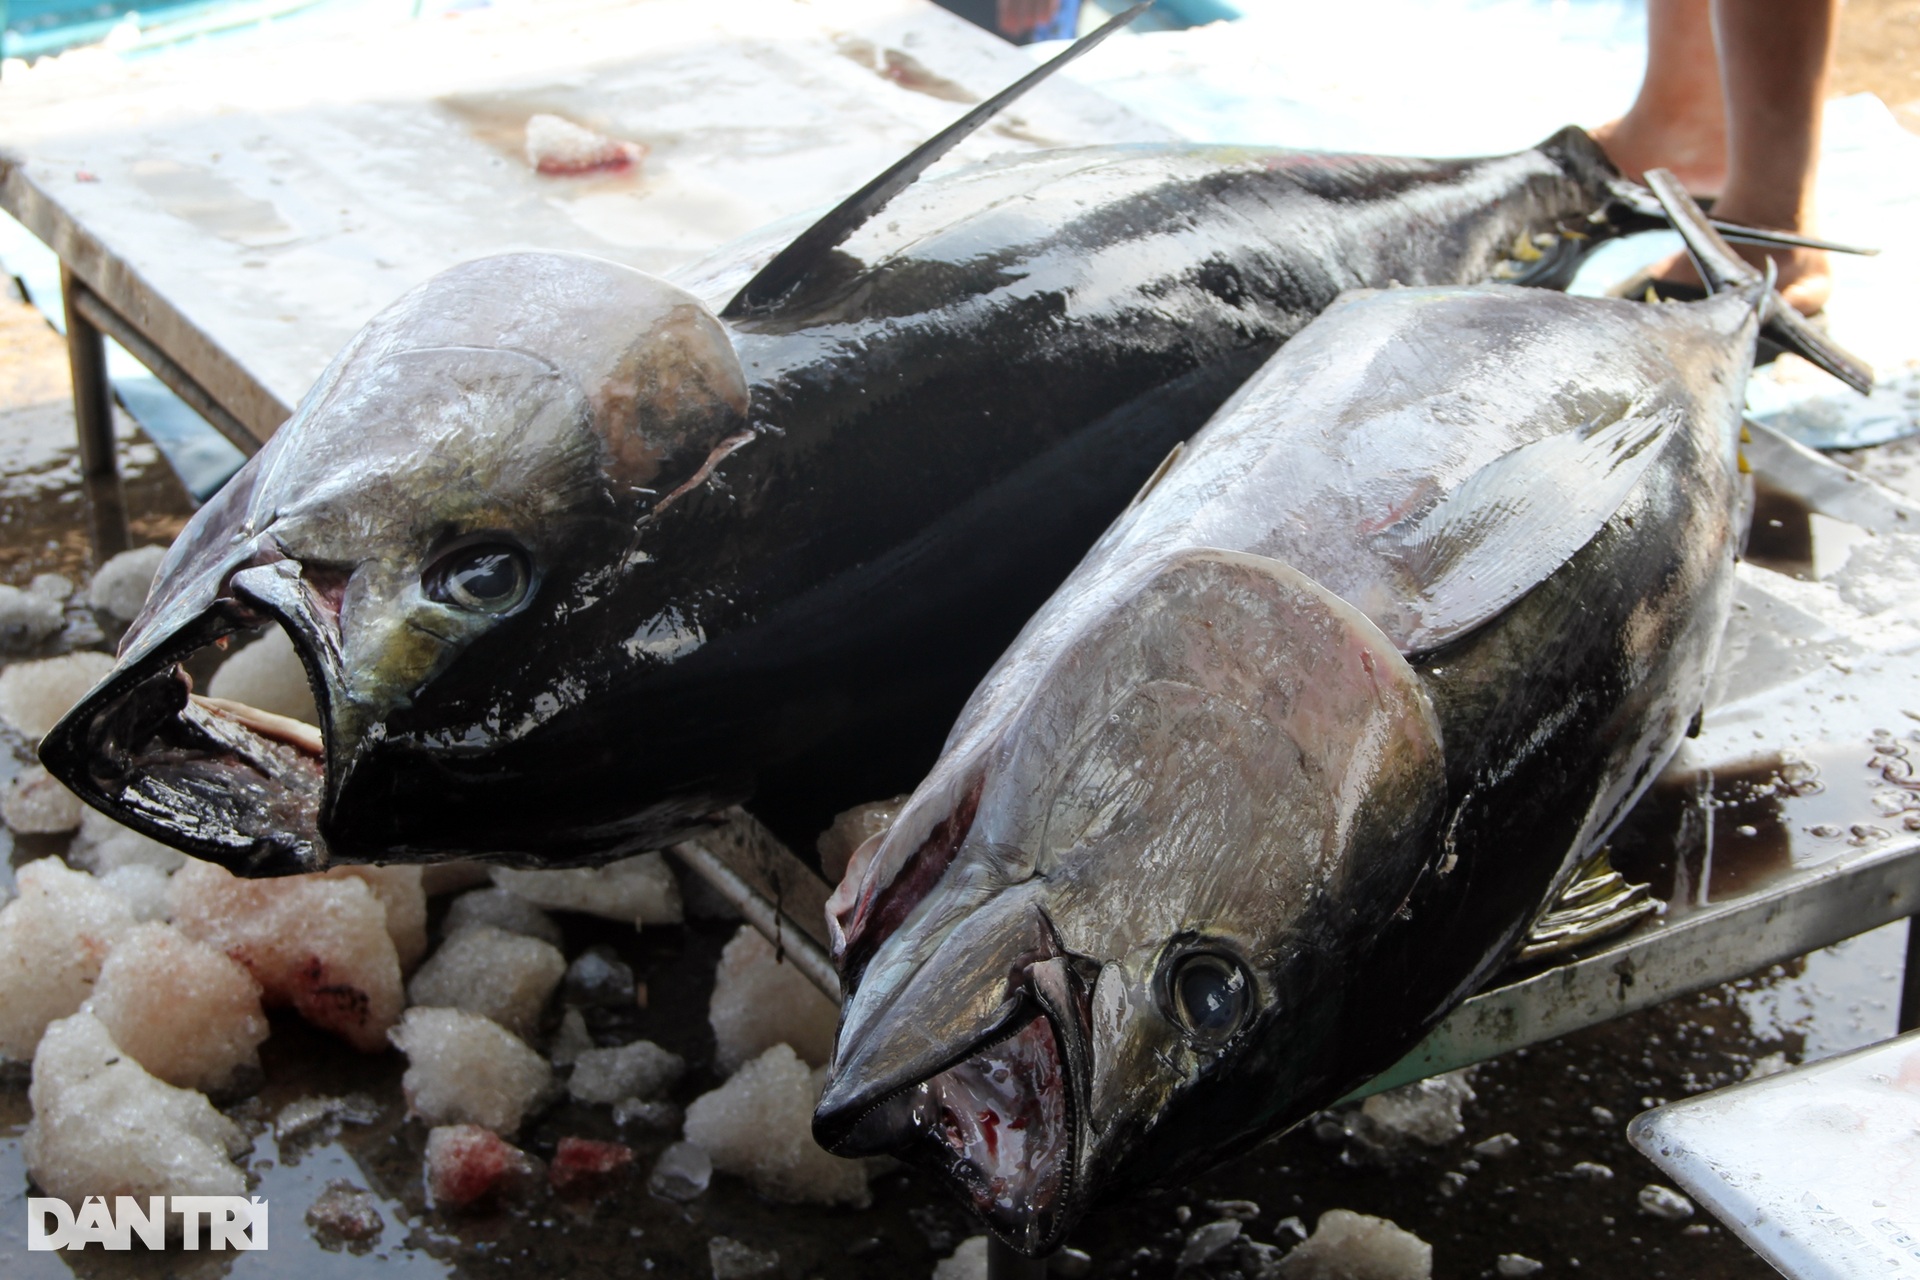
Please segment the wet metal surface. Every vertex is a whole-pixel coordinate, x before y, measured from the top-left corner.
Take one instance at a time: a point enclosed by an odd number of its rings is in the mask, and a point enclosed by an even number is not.
[[[1920,1084],[1920,1036],[1910,1035],[1844,1057],[1662,1108],[1636,1119],[1631,1130],[1632,1142],[1711,1208],[1729,1227],[1793,1280],[1840,1280],[1865,1274],[1910,1276],[1920,1271],[1920,1241],[1911,1234],[1920,1216],[1920,1182],[1913,1174],[1920,1157],[1920,1134],[1914,1123]]]

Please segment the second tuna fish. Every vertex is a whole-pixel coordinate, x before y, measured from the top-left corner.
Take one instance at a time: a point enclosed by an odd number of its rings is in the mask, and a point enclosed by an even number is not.
[[[848,1002],[815,1134],[843,1155],[895,1150],[935,1167],[1017,1248],[1044,1252],[1101,1193],[1190,1174],[1299,1120],[1390,1066],[1499,965],[1667,759],[1698,712],[1729,607],[1743,496],[1736,460],[1745,385],[1760,327],[1860,386],[1866,374],[1807,330],[1670,187],[1665,194],[1718,295],[1698,304],[1658,306],[1496,286],[1351,294],[1307,327],[1237,395],[1091,551],[975,692],[936,767],[887,834],[862,849],[831,907]]]

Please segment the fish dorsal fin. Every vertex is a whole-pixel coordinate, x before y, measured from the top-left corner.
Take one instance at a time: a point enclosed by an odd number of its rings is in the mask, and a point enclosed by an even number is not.
[[[1423,514],[1383,532],[1381,549],[1400,565],[1410,590],[1407,603],[1379,622],[1404,654],[1428,652],[1476,628],[1521,598],[1591,541],[1631,494],[1681,418],[1678,409],[1629,407],[1617,418],[1541,439],[1513,449],[1479,470]]]
[[[737,319],[771,310],[809,274],[824,255],[843,242],[931,166],[1015,100],[1137,18],[1155,1],[1143,0],[971,110],[876,177],[804,231],[766,265],[733,298],[721,313],[724,319]]]

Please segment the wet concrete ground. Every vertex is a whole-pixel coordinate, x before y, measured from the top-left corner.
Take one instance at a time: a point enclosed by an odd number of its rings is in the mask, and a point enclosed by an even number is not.
[[[1673,1223],[1641,1213],[1636,1193],[1658,1175],[1624,1140],[1626,1121],[1645,1107],[1892,1034],[1905,929],[1899,924],[1760,975],[1488,1063],[1475,1073],[1464,1135],[1444,1147],[1383,1159],[1355,1144],[1333,1118],[1309,1125],[1182,1189],[1107,1208],[1075,1233],[1095,1276],[1169,1277],[1190,1230],[1227,1214],[1245,1215],[1244,1238],[1288,1246],[1328,1208],[1348,1208],[1389,1218],[1433,1244],[1436,1277],[1488,1277],[1502,1254],[1537,1259],[1548,1276],[1729,1278],[1772,1274],[1770,1268],[1704,1215]],[[265,1049],[267,1088],[230,1109],[258,1135],[247,1167],[274,1208],[272,1248],[249,1255],[49,1255],[24,1252],[26,1182],[17,1139],[29,1117],[23,1072],[0,1082],[0,1274],[24,1277],[490,1275],[539,1270],[558,1276],[711,1276],[706,1242],[720,1234],[780,1253],[782,1276],[924,1276],[971,1230],[966,1217],[919,1177],[897,1170],[874,1179],[875,1207],[861,1212],[769,1204],[728,1176],[687,1207],[649,1196],[643,1174],[675,1135],[615,1131],[606,1109],[564,1104],[545,1113],[521,1135],[527,1149],[545,1158],[564,1135],[622,1139],[640,1150],[632,1175],[579,1200],[540,1191],[499,1211],[452,1215],[428,1207],[419,1174],[425,1127],[404,1117],[398,1054],[366,1058],[290,1019],[280,1019]],[[56,570],[81,581],[92,568],[66,401],[63,348],[37,316],[11,297],[0,304],[0,580],[23,585],[36,573]],[[648,987],[647,1007],[596,1014],[595,1030],[605,1043],[645,1036],[687,1056],[695,1067],[674,1097],[683,1104],[716,1082],[704,1014],[715,958],[733,926],[707,922],[643,933],[572,917],[567,954],[599,941],[616,947]],[[121,453],[135,542],[168,540],[190,507],[151,447],[123,422]],[[379,1238],[351,1248],[318,1239],[303,1220],[307,1206],[337,1178],[374,1192],[385,1222]],[[363,1120],[282,1144],[267,1125],[283,1104],[315,1093],[364,1095]],[[0,868],[61,851],[66,838],[0,836]],[[1876,474],[1913,488],[1920,448],[1894,445],[1873,460]],[[1193,1275],[1248,1275],[1249,1252],[1228,1248]],[[54,648],[107,642],[82,611]],[[1663,821],[1649,819],[1639,862],[1656,879]],[[0,743],[0,784],[30,760],[24,742]],[[1504,1133],[1519,1140],[1504,1155],[1475,1154],[1474,1145]],[[1798,556],[1789,528],[1774,549],[1785,568]]]

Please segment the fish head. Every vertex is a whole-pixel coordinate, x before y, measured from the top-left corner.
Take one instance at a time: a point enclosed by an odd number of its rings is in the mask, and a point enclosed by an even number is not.
[[[340,815],[396,809],[394,723],[405,720],[409,744],[429,742],[452,754],[487,751],[567,690],[500,678],[543,649],[568,618],[614,592],[644,554],[645,525],[711,469],[714,456],[746,439],[747,382],[724,327],[698,299],[663,280],[579,254],[515,253],[466,262],[423,283],[371,321],[335,359],[289,421],[189,524],[170,549],[113,672],[43,742],[42,758],[71,788],[121,821],[248,875],[289,873],[392,854],[393,833],[346,828]],[[236,631],[277,623],[291,635],[313,688],[320,725],[305,726],[195,697],[180,661]],[[485,798],[439,817],[468,848],[489,848]]]
[[[1346,979],[1433,857],[1445,778],[1438,725],[1419,678],[1366,617],[1287,566],[1261,557],[1206,549],[1172,555],[1131,575],[1130,585],[1099,603],[1055,600],[976,695],[936,769],[888,831],[860,851],[828,909],[847,996],[829,1081],[814,1117],[816,1138],[841,1154],[897,1153],[939,1169],[1008,1243],[1034,1254],[1051,1249],[1096,1194],[1214,1161],[1325,1101],[1339,1028],[1310,993]]]

